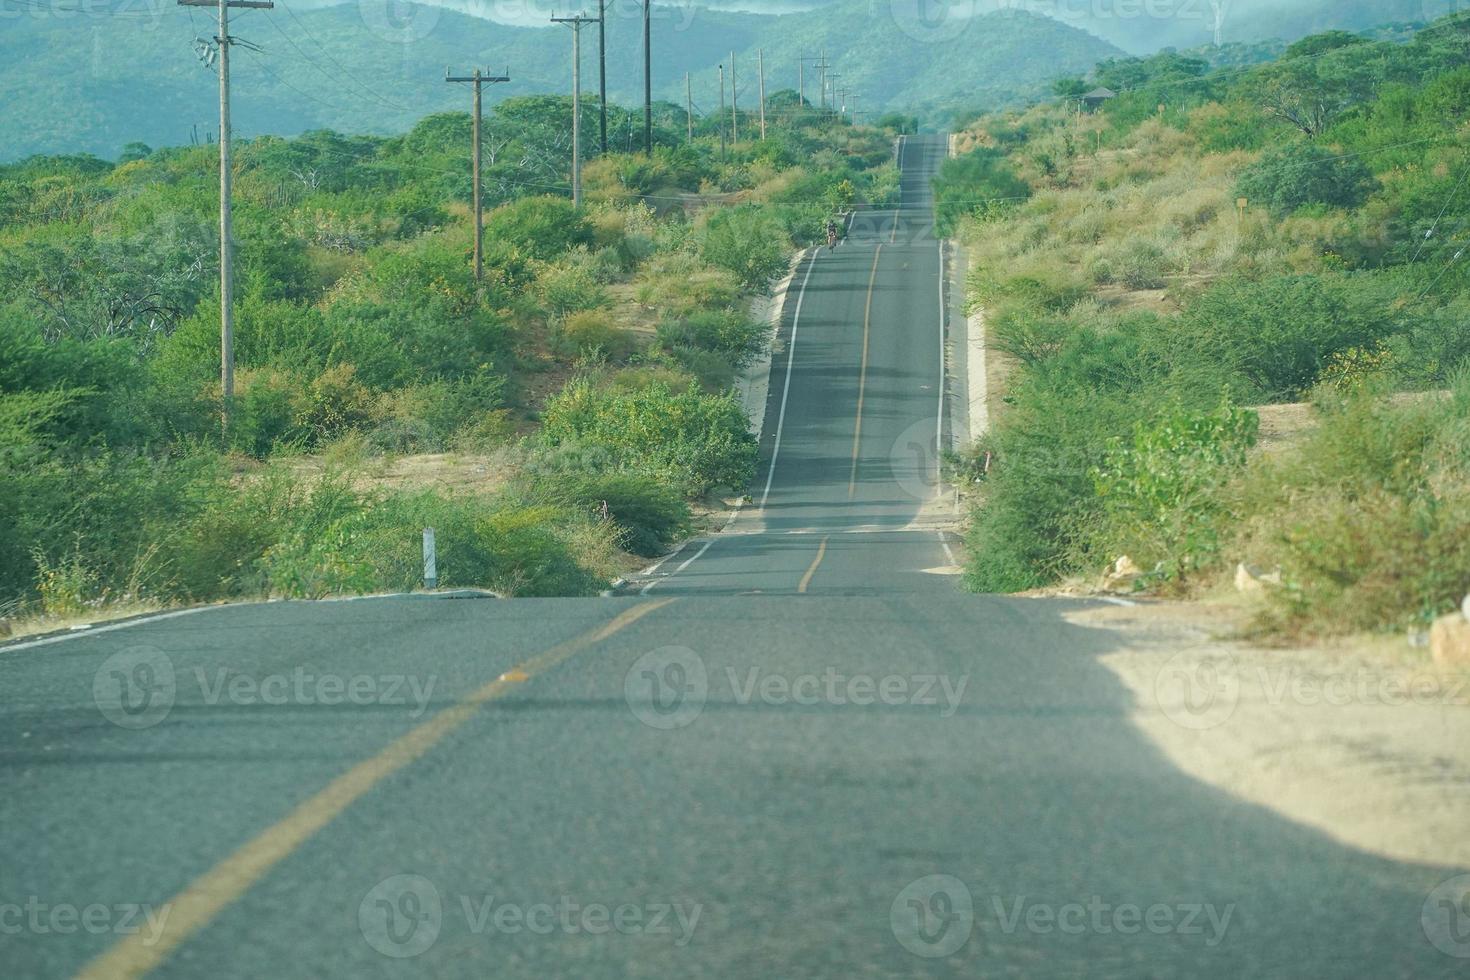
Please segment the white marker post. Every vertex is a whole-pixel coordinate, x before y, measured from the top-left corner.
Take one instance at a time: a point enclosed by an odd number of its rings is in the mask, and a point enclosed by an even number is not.
[[[424,586],[428,589],[437,588],[436,548],[435,539],[435,530],[431,527],[425,527],[423,531]]]

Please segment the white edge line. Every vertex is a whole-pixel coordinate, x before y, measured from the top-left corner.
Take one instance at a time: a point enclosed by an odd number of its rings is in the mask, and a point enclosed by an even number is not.
[[[772,455],[768,468],[768,475],[762,494],[758,511],[763,514],[773,480],[778,457],[794,362],[799,321],[805,290],[820,250],[813,253],[801,282],[794,311],[791,335],[787,351],[787,365],[773,446]]]
[[[954,566],[956,563],[954,554],[948,542],[944,531],[938,531],[938,536],[947,559],[950,565]]]
[[[1133,607],[1138,606],[1136,602],[1130,600],[1114,597],[1097,595],[1086,597],[1098,601],[1124,607]]]
[[[639,595],[646,595],[659,583],[673,577],[683,571],[706,552],[712,546],[717,538],[711,537],[694,555],[680,564],[666,576],[652,580],[639,591]]]
[[[213,609],[229,608],[228,604],[196,607],[141,617],[116,623],[94,626],[88,629],[38,639],[0,646],[0,656],[17,651],[34,648],[97,635],[127,628],[181,617]]]
[[[942,477],[943,429],[946,379],[946,355],[945,330],[947,319],[947,300],[944,241],[940,239],[939,246],[939,354],[938,404],[936,422],[936,500],[943,495]]]

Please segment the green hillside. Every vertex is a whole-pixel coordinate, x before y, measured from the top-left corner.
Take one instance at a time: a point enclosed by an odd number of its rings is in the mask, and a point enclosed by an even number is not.
[[[1100,65],[1098,79],[1123,94],[1092,114],[1056,104],[985,118],[956,138],[969,152],[946,163],[935,186],[940,220],[970,246],[970,300],[984,315],[988,344],[1006,365],[1004,396],[971,460],[978,501],[971,533],[971,584],[982,590],[1022,590],[1074,577],[1158,591],[1230,589],[1242,563],[1271,577],[1264,624],[1294,630],[1325,632],[1422,626],[1460,601],[1470,577],[1470,332],[1470,202],[1465,137],[1470,127],[1470,24],[1450,18],[1399,44],[1335,32],[1298,41],[1266,65],[1210,71],[1205,62],[1169,54]]]

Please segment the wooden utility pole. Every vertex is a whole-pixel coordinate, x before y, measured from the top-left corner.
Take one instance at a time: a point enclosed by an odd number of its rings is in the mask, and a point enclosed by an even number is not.
[[[825,49],[821,49],[820,59],[816,66],[819,72],[819,109],[825,109],[826,105],[825,99],[826,87],[826,69],[830,66],[826,58]]]
[[[766,138],[766,118],[765,114],[766,104],[763,59],[763,50],[758,49],[758,68],[760,111],[760,137],[763,142]]]
[[[686,140],[692,143],[693,133],[692,92],[691,84],[690,73],[686,71]]]
[[[230,104],[229,48],[234,41],[229,34],[228,12],[230,8],[270,9],[275,5],[269,0],[178,0],[181,6],[218,7],[218,34],[215,39],[219,54],[219,138],[220,208],[221,386],[221,427],[227,432],[231,422],[234,392],[233,307],[232,170]]]
[[[842,76],[837,73],[826,74],[826,77],[831,86],[831,108],[834,114],[837,112],[837,101],[838,93],[836,84],[836,80]]]
[[[608,151],[607,132],[606,54],[605,37],[605,0],[598,0],[599,48],[599,138],[600,152],[605,155]]]
[[[731,105],[732,135],[731,143],[738,143],[738,95],[736,89],[736,73],[734,51],[730,55],[731,66],[730,75]]]
[[[445,81],[451,83],[473,83],[472,188],[473,255],[474,276],[477,281],[481,280],[483,268],[482,228],[482,179],[481,175],[482,83],[509,82],[508,72],[503,75],[487,75],[477,68],[470,76],[452,76],[446,67]]]
[[[651,154],[652,146],[651,80],[650,11],[652,0],[643,0],[643,23],[644,87],[644,149],[646,154]]]
[[[721,142],[721,153],[722,159],[726,154],[726,145],[725,130],[723,122],[724,118],[725,100],[725,78],[724,65],[719,65],[720,97],[719,126]]]
[[[571,17],[551,17],[552,22],[570,24],[572,29],[572,86],[573,92],[572,119],[572,196],[574,207],[581,205],[580,92],[580,28],[583,23],[595,22],[596,18],[578,15]]]

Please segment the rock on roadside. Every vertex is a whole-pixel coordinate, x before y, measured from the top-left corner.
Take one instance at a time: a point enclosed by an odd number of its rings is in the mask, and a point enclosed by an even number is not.
[[[1470,622],[1462,613],[1454,612],[1436,619],[1431,627],[1429,637],[1430,650],[1433,660],[1437,665],[1445,667],[1470,667]]]

